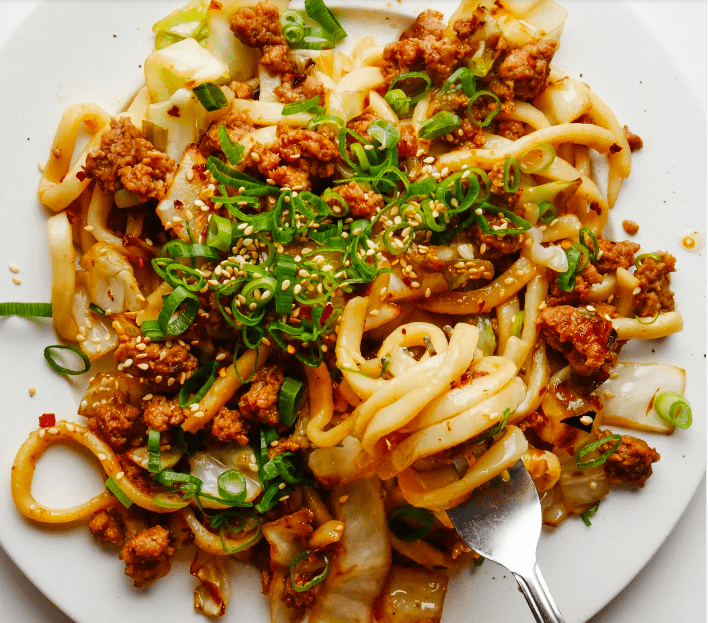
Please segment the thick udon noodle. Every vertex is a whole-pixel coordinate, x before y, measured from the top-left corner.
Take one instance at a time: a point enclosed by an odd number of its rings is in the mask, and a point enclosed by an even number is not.
[[[340,543],[329,575],[317,595],[310,621],[368,620],[391,563],[391,550],[422,567],[456,568],[472,560],[470,551],[453,554],[424,540],[405,541],[389,531],[383,491],[408,504],[432,511],[440,525],[450,527],[443,511],[465,500],[474,489],[502,473],[521,458],[528,464],[539,490],[551,491],[562,473],[554,453],[532,449],[519,423],[539,410],[554,382],[548,346],[539,334],[539,318],[549,293],[549,271],[565,272],[569,263],[559,241],[576,240],[583,227],[599,238],[631,165],[630,149],[622,127],[608,106],[587,87],[553,69],[548,88],[570,88],[582,102],[575,117],[562,118],[562,111],[540,98],[533,103],[518,100],[497,118],[525,123],[529,133],[515,141],[486,132],[486,147],[450,149],[436,157],[436,179],[477,167],[485,172],[509,158],[521,159],[541,144],[551,144],[559,155],[543,170],[523,177],[521,191],[533,196],[534,186],[554,183],[574,185],[568,211],[544,227],[533,222],[519,253],[494,279],[470,289],[448,289],[431,280],[416,289],[402,283],[400,266],[381,276],[367,289],[347,297],[337,325],[333,359],[301,368],[308,392],[297,426],[312,474],[331,492],[329,503],[312,486],[298,488],[305,519],[315,524],[317,536],[253,519],[237,537],[216,533],[196,506],[175,493],[160,492],[160,501],[126,477],[114,450],[86,426],[63,421],[31,433],[17,455],[12,473],[12,492],[17,507],[27,518],[51,524],[85,519],[101,509],[120,508],[113,494],[105,492],[71,509],[50,509],[36,501],[30,491],[36,462],[49,444],[69,440],[88,448],[129,501],[148,511],[182,518],[200,551],[219,558],[236,549],[243,555],[264,537],[271,543],[271,611],[275,620],[293,620],[295,610],[282,603],[289,559],[275,542],[291,539],[297,549]],[[137,252],[109,224],[114,199],[82,173],[88,154],[98,147],[113,115],[90,103],[69,106],[62,117],[39,186],[39,200],[57,213],[48,219],[54,325],[61,338],[77,344],[93,361],[116,348],[120,335],[140,335],[139,323],[157,318],[171,286],[130,262]],[[328,113],[350,118],[362,112],[366,100],[379,118],[398,126],[401,121],[378,91],[384,78],[378,66],[383,48],[361,45],[350,56],[321,54],[315,64],[328,87]],[[256,348],[246,349],[220,372],[180,426],[187,433],[200,432],[276,354],[277,347],[265,339]],[[624,315],[611,320],[619,340],[661,338],[682,329],[679,312],[661,312],[650,324],[631,315],[635,277],[619,268],[590,289],[588,302],[614,300]],[[275,140],[277,124],[305,128],[312,114],[283,115],[283,106],[266,87],[261,69],[261,101],[229,97],[229,111],[246,111],[256,128],[240,141],[247,155],[255,146]],[[205,612],[222,614],[229,596],[224,566],[207,558],[194,560],[201,583],[198,598]],[[170,189],[157,211],[168,232],[189,242],[185,220],[201,232],[205,224],[201,214],[179,218]],[[156,255],[160,251],[143,233],[143,215],[129,216],[125,231],[143,252]],[[151,97],[143,88],[125,115],[139,128],[148,117]],[[608,155],[607,195],[596,184],[588,151]],[[496,345],[490,352],[471,316],[488,313],[494,322]],[[426,96],[415,107],[410,121],[419,132],[433,98]],[[81,124],[93,134],[81,154],[73,153]],[[208,597],[206,576],[225,591],[222,601]],[[99,297],[107,284],[121,293],[109,302]],[[212,112],[196,122],[202,132],[219,116]],[[202,163],[200,152],[186,148],[187,162]],[[474,453],[455,451],[480,438]],[[89,302],[108,311],[105,317],[91,313]],[[175,175],[190,193],[183,166]],[[137,400],[145,399],[148,390],[137,389]],[[402,309],[409,322],[394,321]],[[342,375],[333,392],[334,371]],[[524,312],[523,327],[516,327],[520,312]]]

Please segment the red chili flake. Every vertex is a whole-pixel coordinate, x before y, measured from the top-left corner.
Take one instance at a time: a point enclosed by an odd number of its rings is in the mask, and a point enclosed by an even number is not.
[[[76,178],[81,182],[82,182],[86,179],[86,175],[84,171],[78,171],[76,174]]]
[[[614,144],[610,146],[609,151],[613,154],[618,152],[622,150],[622,147],[615,143]]]
[[[174,206],[177,211],[181,211],[182,210],[184,205],[182,201],[178,199],[175,199],[174,202]]]
[[[208,8],[210,10],[220,10],[224,7],[222,3],[217,1],[218,0],[211,0],[209,5]]]
[[[56,418],[54,413],[44,413],[39,418],[39,426],[44,428],[51,427],[55,426],[56,422]]]
[[[180,117],[180,113],[179,109],[176,105],[167,111],[168,116],[169,115],[175,117]]]
[[[138,256],[137,260],[137,264],[140,269],[142,269],[144,266],[144,262],[142,258]]]
[[[320,324],[325,324],[332,314],[334,308],[333,307],[332,303],[327,303],[324,309],[320,318]]]

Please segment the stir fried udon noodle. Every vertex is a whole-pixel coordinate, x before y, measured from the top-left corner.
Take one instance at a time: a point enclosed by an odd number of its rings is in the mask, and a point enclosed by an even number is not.
[[[614,426],[667,434],[690,423],[682,369],[616,360],[626,340],[665,337],[683,327],[668,283],[676,261],[670,254],[601,236],[640,142],[593,91],[552,64],[567,13],[555,2],[464,1],[448,21],[427,9],[394,41],[381,46],[368,36],[340,52],[345,30],[320,0],[307,0],[301,12],[281,0],[268,3],[196,0],[155,24],[156,46],[145,61],[145,84],[125,112],[112,114],[93,104],[74,104],[64,112],[41,179],[38,199],[56,213],[48,219],[54,327],[86,360],[115,359],[112,371],[92,376],[74,422],[45,417],[19,451],[11,477],[15,504],[27,518],[51,524],[86,519],[92,533],[117,549],[135,586],[146,586],[168,573],[175,551],[193,548],[194,607],[209,615],[223,615],[230,599],[229,558],[250,559],[261,571],[273,621],[362,621],[408,621],[439,620],[448,579],[445,571],[483,562],[455,533],[445,511],[522,459],[542,498],[544,524],[556,526],[573,514],[589,521],[614,482],[643,487],[660,455],[639,438],[615,433]],[[67,439],[89,448],[105,472],[107,490],[85,503],[66,509],[47,508],[30,494],[36,460],[50,444]],[[76,147],[80,131],[90,135],[86,147]]]

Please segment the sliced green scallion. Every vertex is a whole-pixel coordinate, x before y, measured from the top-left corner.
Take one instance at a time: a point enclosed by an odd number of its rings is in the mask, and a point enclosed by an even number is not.
[[[41,317],[52,318],[52,307],[51,303],[11,302],[4,302],[0,304],[0,316],[14,316],[30,318],[33,317]]]
[[[590,519],[598,511],[599,507],[599,501],[594,506],[583,513],[579,514],[584,523],[588,527],[592,525]]]
[[[90,368],[90,361],[87,355],[77,347],[66,345],[49,345],[44,350],[44,356],[47,362],[52,369],[60,374],[75,375],[79,375],[87,372]],[[83,369],[78,369],[68,368],[58,363],[55,358],[56,356],[55,351],[64,350],[69,351],[77,355],[83,363]]]
[[[324,114],[326,109],[321,104],[320,96],[317,95],[309,99],[292,102],[284,105],[282,112],[283,116],[288,116],[301,113],[311,113],[315,115],[320,115]]]
[[[222,109],[228,105],[228,101],[221,88],[214,84],[209,82],[193,87],[193,92],[203,107],[210,112]]]
[[[279,390],[278,406],[280,422],[291,428],[294,425],[298,415],[299,409],[304,393],[305,388],[303,383],[296,379],[286,376]]]
[[[427,536],[431,529],[435,518],[432,512],[424,508],[419,508],[409,504],[405,504],[396,508],[391,514],[388,521],[388,526],[391,531],[400,541],[411,542],[418,540]],[[412,527],[409,522],[403,520],[409,520],[420,525],[417,527]]]
[[[192,404],[197,403],[204,397],[214,381],[218,363],[214,361],[201,366],[181,387],[178,396],[180,407],[184,408]]]
[[[112,477],[108,477],[105,483],[106,488],[113,494],[126,509],[131,507],[133,503],[127,495],[125,494]]]
[[[161,441],[161,437],[160,432],[154,429],[149,429],[148,434],[148,441],[147,445],[148,455],[148,471],[153,474],[158,473],[161,469],[161,453],[160,449]]]
[[[592,467],[602,466],[613,453],[617,451],[622,443],[621,435],[613,434],[595,441],[589,444],[578,451],[576,457],[576,464],[579,469],[584,469]],[[613,446],[599,457],[593,460],[582,462],[582,458],[593,451],[608,443],[613,443]]]
[[[684,396],[678,392],[666,391],[655,397],[653,405],[658,415],[663,419],[683,429],[689,428],[692,423],[692,411],[690,405]]]
[[[315,550],[308,550],[295,557],[290,565],[290,578],[293,589],[297,592],[304,592],[325,580],[329,574],[330,568],[330,561],[326,554]],[[316,558],[317,554],[321,554],[324,562],[324,567],[322,571],[313,576],[308,573],[306,574],[298,570],[298,566],[304,566],[308,563],[312,565],[323,562]],[[311,578],[303,584],[298,583],[299,575],[306,575]],[[315,556],[315,560],[311,559]]]
[[[419,137],[426,140],[431,140],[455,131],[460,127],[460,117],[449,111],[440,111],[423,123],[419,131]]]

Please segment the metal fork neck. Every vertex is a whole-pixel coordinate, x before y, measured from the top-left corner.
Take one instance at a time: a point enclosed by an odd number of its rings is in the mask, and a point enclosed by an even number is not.
[[[530,572],[524,573],[512,572],[520,588],[524,595],[535,618],[538,623],[565,623],[565,622],[542,576],[538,565],[534,562]]]

